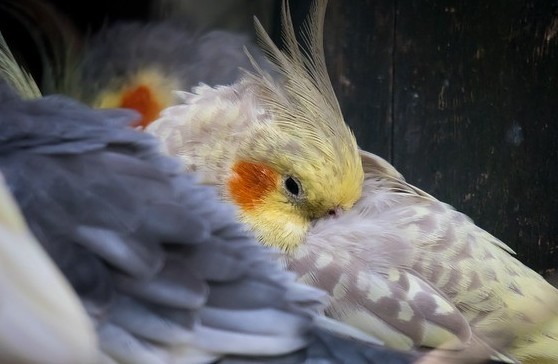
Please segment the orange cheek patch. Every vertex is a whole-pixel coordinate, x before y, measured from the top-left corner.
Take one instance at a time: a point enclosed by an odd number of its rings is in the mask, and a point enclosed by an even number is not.
[[[267,194],[276,189],[279,176],[273,169],[263,164],[241,161],[235,163],[232,169],[233,173],[228,182],[228,187],[230,195],[236,204],[240,206],[243,210],[249,210],[255,208],[265,198]]]
[[[157,118],[162,108],[161,104],[150,89],[150,88],[144,85],[140,85],[123,93],[120,106],[126,108],[133,109],[141,113],[142,119],[133,125],[131,126],[140,126],[144,128]]]

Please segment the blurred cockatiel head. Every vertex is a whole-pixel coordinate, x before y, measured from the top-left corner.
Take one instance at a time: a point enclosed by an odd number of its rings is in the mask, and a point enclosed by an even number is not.
[[[254,44],[249,34],[216,29],[197,29],[202,25],[193,25],[187,13],[189,7],[179,0],[153,1],[152,13],[146,21],[121,20],[102,26],[96,33],[82,34],[68,17],[47,1],[39,0],[6,0],[4,6],[18,18],[35,41],[43,68],[41,90],[43,94],[65,94],[96,108],[109,108],[120,107],[134,109],[142,116],[132,125],[144,127],[157,118],[161,110],[175,103],[174,90],[189,90],[201,82],[210,85],[232,84],[242,75],[240,68],[253,69],[244,51],[246,47],[264,69],[271,70],[272,66],[265,59],[264,55]]]
[[[118,22],[103,29],[86,41],[79,63],[79,83],[88,86],[80,87],[81,99],[92,106],[102,108],[123,107],[137,110],[142,116],[137,125],[144,127],[157,118],[161,110],[175,103],[174,90],[188,90],[202,81],[211,85],[231,84],[241,76],[239,67],[250,68],[250,64],[243,51],[244,46],[249,47],[263,62],[263,56],[250,42],[250,38],[243,34],[216,30],[204,33],[195,33],[173,23],[161,22]]]
[[[219,185],[223,197],[239,206],[241,219],[253,228],[263,243],[290,251],[301,244],[308,229],[316,220],[351,208],[360,196],[363,179],[363,172],[355,137],[345,122],[327,74],[324,56],[322,34],[326,3],[322,0],[314,3],[306,28],[305,38],[308,51],[303,51],[298,44],[287,4],[283,6],[282,14],[284,50],[278,49],[256,19],[257,29],[264,49],[277,69],[280,76],[276,81],[252,59],[256,72],[247,74],[243,79],[233,85],[213,88],[205,85],[195,88],[193,93],[179,93],[185,103],[164,110],[160,119],[148,126],[147,131],[163,138],[168,153],[181,157],[185,168],[199,173],[205,182]]]

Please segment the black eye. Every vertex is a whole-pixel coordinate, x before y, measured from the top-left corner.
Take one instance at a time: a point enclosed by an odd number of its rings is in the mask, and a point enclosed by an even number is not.
[[[298,197],[301,191],[301,188],[299,183],[295,178],[288,176],[284,181],[284,185],[286,190],[291,194],[296,197]]]

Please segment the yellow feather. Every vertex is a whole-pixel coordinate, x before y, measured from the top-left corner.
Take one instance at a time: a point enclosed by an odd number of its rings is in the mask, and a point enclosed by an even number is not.
[[[251,79],[264,89],[260,96],[274,116],[275,125],[284,131],[293,134],[300,134],[311,144],[321,145],[321,151],[340,163],[348,163],[348,177],[358,177],[358,171],[360,167],[356,162],[356,141],[352,132],[345,123],[336,97],[327,73],[323,44],[323,28],[327,1],[321,0],[313,3],[311,14],[305,24],[306,33],[304,44],[310,51],[303,54],[298,43],[290,15],[288,2],[284,2],[282,10],[282,26],[285,48],[282,52],[273,42],[256,18],[256,27],[260,42],[271,60],[277,67],[283,78],[281,83],[275,82],[252,62],[260,74],[251,74]]]
[[[128,90],[133,89],[141,85],[149,85],[149,89],[154,92],[158,102],[167,107],[174,103],[175,100],[172,93],[178,86],[178,82],[173,78],[165,76],[165,73],[155,68],[145,68],[138,71],[134,75],[130,75],[123,85],[120,81],[115,85],[108,85],[97,97],[93,102],[91,106],[102,108],[112,108],[121,107],[122,99],[122,95]]]
[[[32,76],[19,65],[12,53],[1,33],[0,34],[0,78],[7,82],[19,93],[21,97],[26,99],[37,98],[41,96],[41,94],[37,85]]]

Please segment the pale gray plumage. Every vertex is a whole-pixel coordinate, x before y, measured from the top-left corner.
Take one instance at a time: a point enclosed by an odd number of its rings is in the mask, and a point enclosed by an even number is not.
[[[321,331],[316,325],[316,309],[322,307],[323,292],[295,283],[295,276],[280,269],[269,252],[255,242],[236,221],[231,207],[218,201],[213,188],[197,185],[195,177],[181,174],[178,162],[159,153],[155,138],[126,127],[136,112],[121,110],[94,110],[67,97],[55,96],[25,101],[8,91],[6,84],[0,83],[0,168],[32,231],[75,289],[96,326],[104,362],[133,363],[170,363],[221,360],[228,363],[249,362],[296,362],[407,363],[416,355],[390,351],[375,345],[361,343]]]
[[[511,249],[499,240],[477,226],[465,215],[406,182],[392,166],[378,156],[361,151],[365,177],[362,197],[351,210],[335,218],[318,221],[309,232],[303,245],[295,253],[285,255],[286,268],[301,274],[301,281],[328,291],[332,298],[326,314],[382,338],[386,345],[399,348],[434,347],[456,350],[456,355],[464,360],[494,357],[506,362],[539,363],[553,363],[557,347],[548,345],[557,339],[553,324],[557,317],[558,292],[541,277],[510,256]]]

